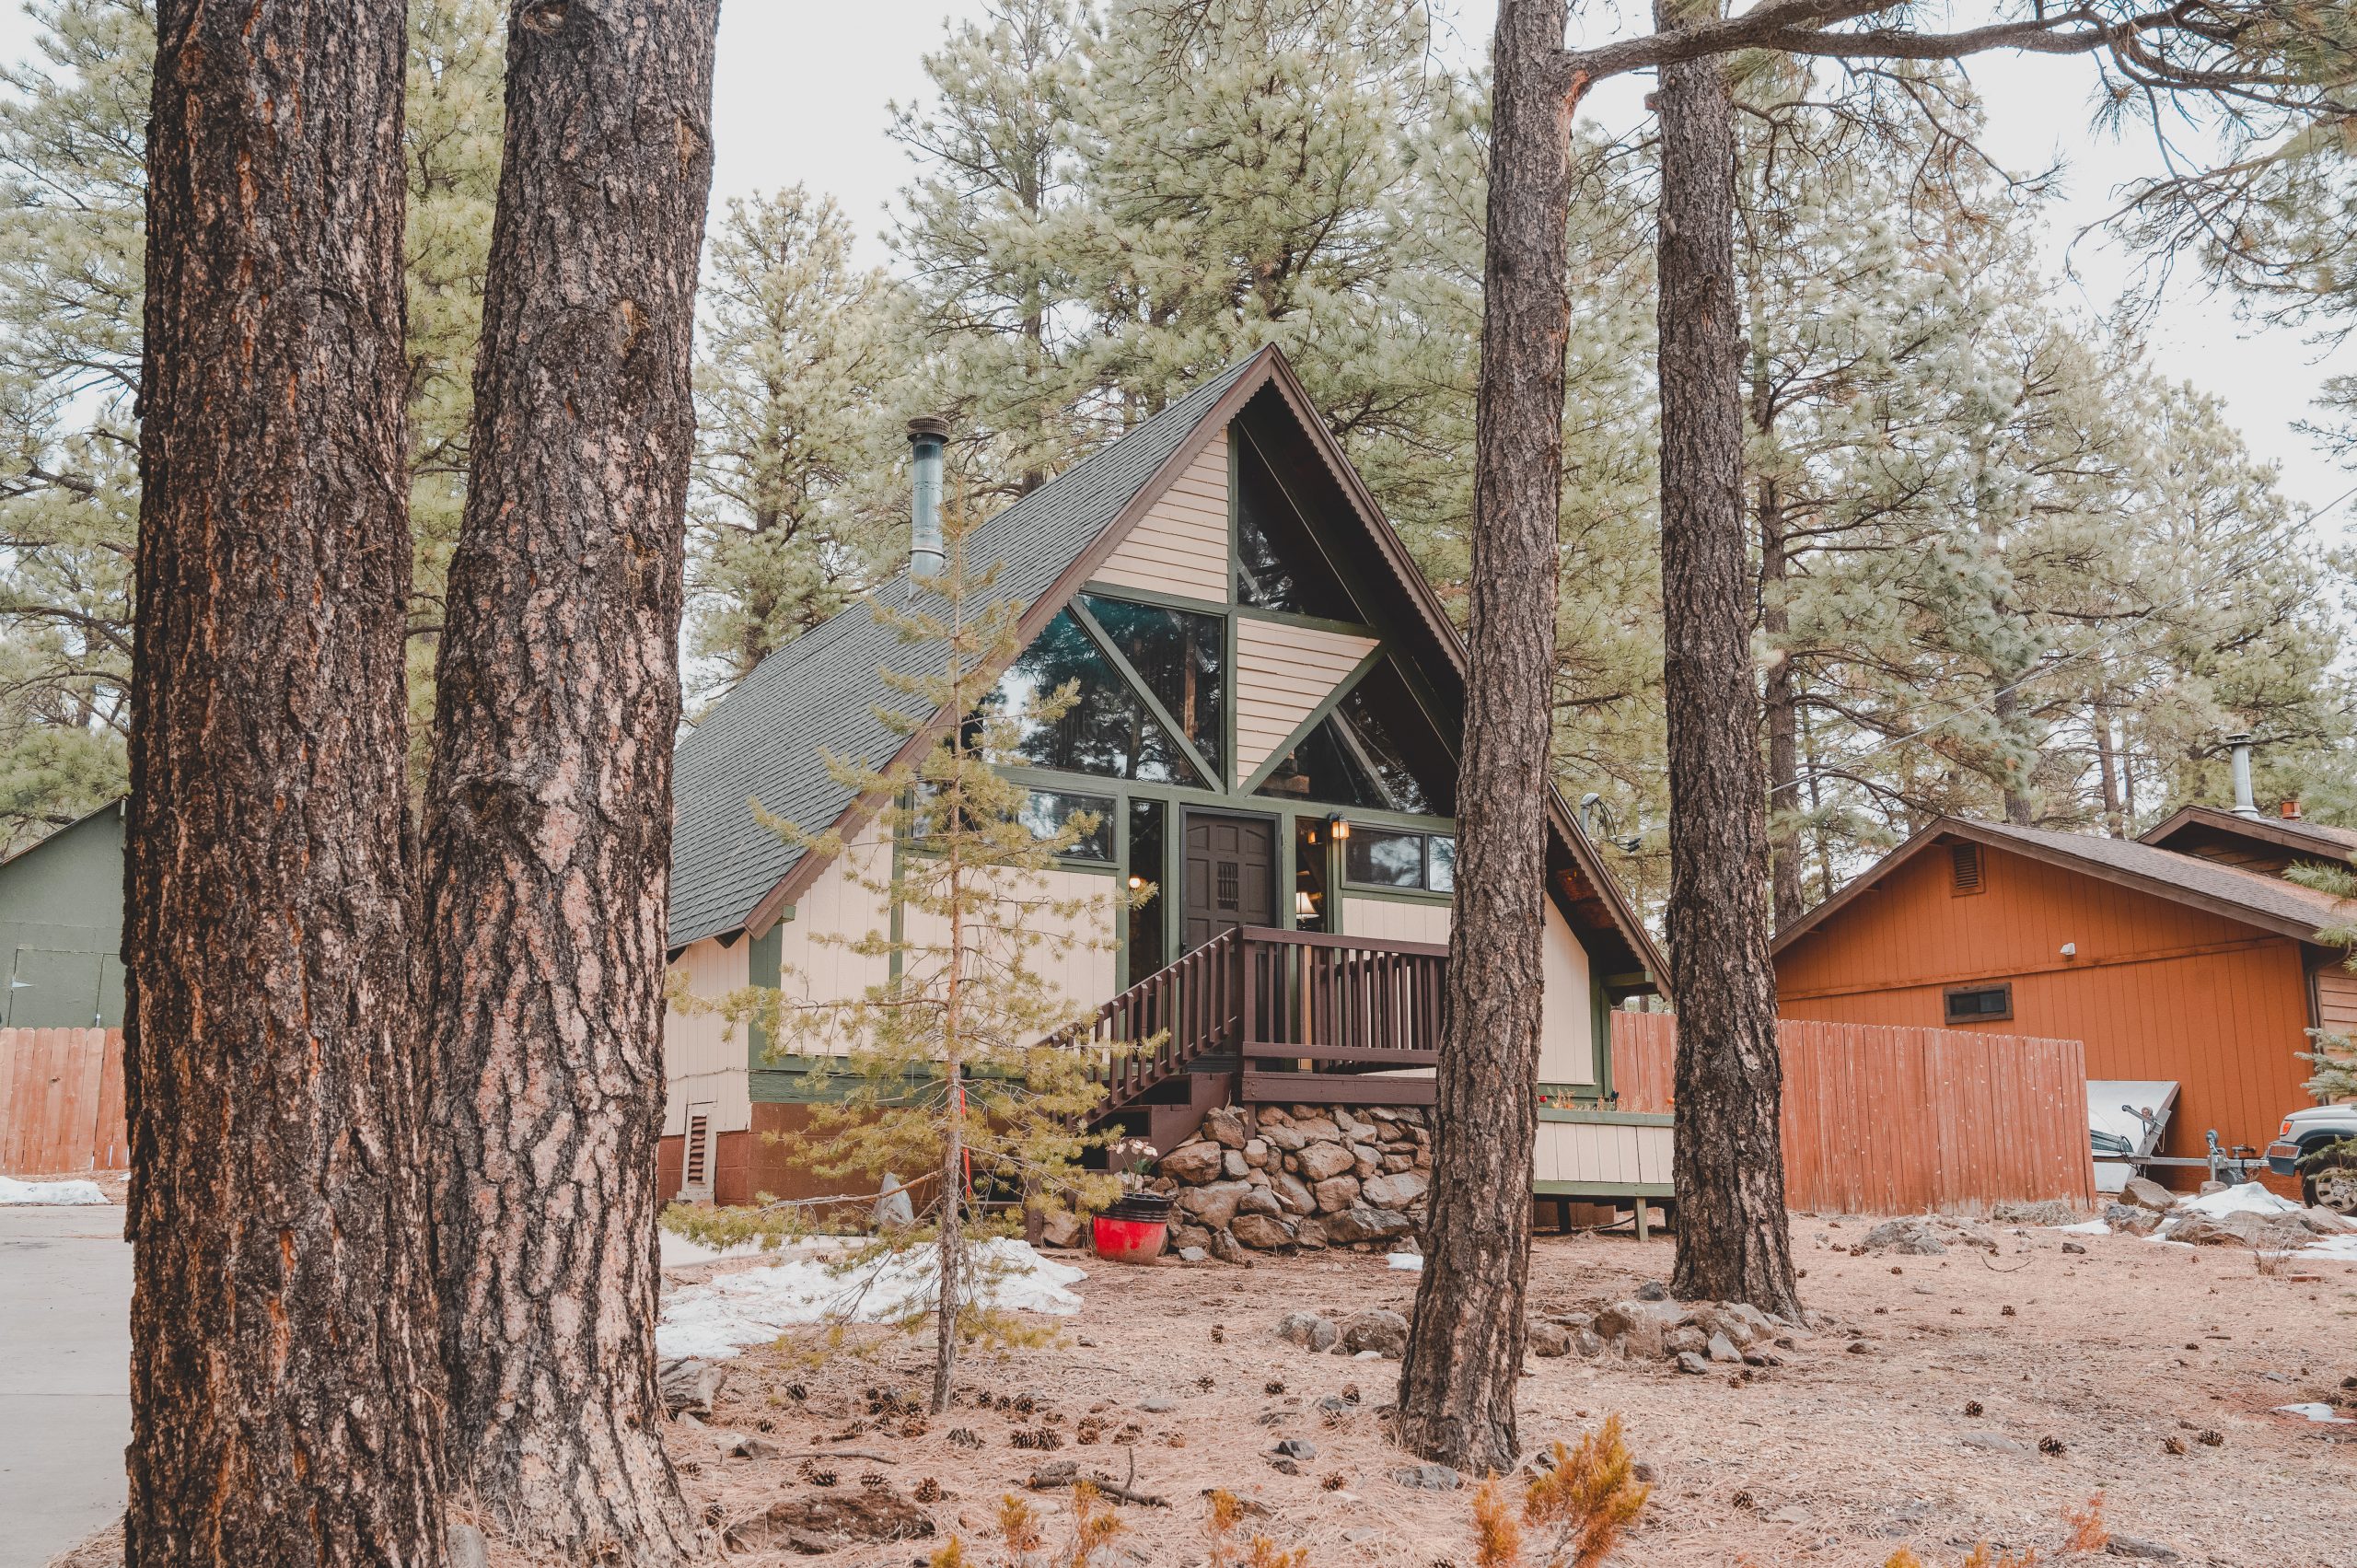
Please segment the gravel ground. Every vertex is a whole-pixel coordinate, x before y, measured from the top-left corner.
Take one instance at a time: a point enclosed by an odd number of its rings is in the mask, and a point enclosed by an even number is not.
[[[1525,1381],[1521,1433],[1530,1446],[1575,1437],[1615,1411],[1657,1484],[1643,1521],[1615,1561],[1636,1565],[1882,1565],[1901,1545],[1946,1568],[1980,1541],[2058,1561],[2069,1513],[2102,1492],[2111,1530],[2177,1552],[2178,1562],[2262,1568],[2357,1565],[2357,1426],[2317,1425],[2270,1409],[2304,1400],[2357,1403],[2357,1266],[2334,1261],[2263,1276],[2248,1252],[1995,1228],[1996,1254],[1957,1247],[1940,1256],[1851,1255],[1869,1222],[1794,1216],[1805,1295],[1826,1325],[1751,1382],[1618,1361],[1533,1360]],[[1250,1527],[1324,1564],[1470,1564],[1469,1493],[1409,1491],[1387,1475],[1411,1461],[1386,1442],[1377,1408],[1392,1398],[1397,1365],[1308,1353],[1273,1337],[1283,1312],[1411,1307],[1415,1279],[1366,1254],[1327,1254],[1230,1266],[1099,1267],[1079,1289],[1088,1303],[1054,1346],[970,1359],[958,1405],[942,1419],[872,1414],[868,1389],[895,1388],[921,1400],[931,1363],[918,1342],[871,1335],[868,1353],[816,1364],[786,1349],[761,1348],[736,1360],[712,1424],[762,1436],[779,1457],[724,1459],[709,1435],[682,1426],[673,1434],[691,1493],[714,1521],[739,1520],[782,1499],[854,1496],[870,1475],[906,1496],[926,1480],[931,1517],[978,1544],[1001,1497],[1052,1459],[1124,1479],[1172,1506],[1121,1508],[1129,1530],[1099,1562],[1202,1563],[1205,1488],[1225,1487],[1267,1509]],[[1671,1242],[1542,1236],[1531,1261],[1534,1313],[1564,1313],[1620,1297],[1671,1269]],[[846,1548],[826,1562],[909,1563],[938,1541]],[[1297,1477],[1272,1469],[1268,1450],[1287,1436],[1316,1445]],[[1069,1493],[1032,1493],[1056,1541],[1070,1532]],[[1326,1418],[1315,1401],[1355,1388],[1361,1403],[1347,1416]],[[1016,1434],[1053,1433],[1053,1453],[1015,1446]],[[889,1459],[799,1456],[851,1447]],[[763,1550],[737,1562],[813,1562]]]

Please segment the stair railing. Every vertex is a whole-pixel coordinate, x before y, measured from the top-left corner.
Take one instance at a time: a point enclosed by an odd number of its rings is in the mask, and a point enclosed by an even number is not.
[[[1108,1109],[1120,1109],[1201,1057],[1234,1049],[1240,1027],[1241,943],[1236,929],[1225,931],[1103,1004],[1076,1044],[1102,1048],[1094,1074],[1105,1086]]]

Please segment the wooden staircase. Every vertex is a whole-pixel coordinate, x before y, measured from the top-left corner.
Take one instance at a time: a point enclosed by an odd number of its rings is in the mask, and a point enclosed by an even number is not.
[[[1430,1078],[1371,1075],[1434,1065],[1445,1013],[1446,947],[1242,926],[1222,933],[1100,1006],[1081,1043],[1101,1047],[1105,1100],[1096,1124],[1120,1123],[1166,1151],[1195,1134],[1208,1110],[1223,1104],[1311,1102],[1353,1105],[1430,1105],[1434,1095]]]

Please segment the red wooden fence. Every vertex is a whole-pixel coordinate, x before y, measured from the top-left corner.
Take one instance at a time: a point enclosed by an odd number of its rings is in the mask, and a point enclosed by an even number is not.
[[[1943,1029],[1785,1020],[1778,1028],[1784,1076],[1782,1133],[1788,1204],[1802,1211],[1873,1214],[1982,1210],[1998,1202],[2061,1199],[2089,1207],[2096,1199],[2086,1119],[2084,1054],[2081,1042]],[[1670,1110],[1677,1028],[1674,1015],[1612,1013],[1613,1072],[1622,1110]]]
[[[95,1028],[0,1029],[0,1173],[17,1176],[126,1169],[122,1031]]]

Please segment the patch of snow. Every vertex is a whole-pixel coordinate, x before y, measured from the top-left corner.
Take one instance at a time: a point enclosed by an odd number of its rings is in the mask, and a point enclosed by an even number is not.
[[[758,1243],[744,1243],[722,1249],[711,1248],[665,1228],[658,1231],[659,1266],[666,1270],[704,1263],[727,1259],[760,1256],[762,1250]]]
[[[2052,1228],[2061,1233],[2095,1236],[2107,1236],[2112,1233],[2110,1225],[2103,1220],[2096,1219]]]
[[[2274,1407],[2275,1412],[2297,1416],[2312,1423],[2333,1424],[2357,1424],[2357,1420],[2338,1413],[2331,1406],[2319,1402],[2305,1402]]]
[[[656,1338],[660,1355],[726,1359],[745,1346],[773,1341],[788,1328],[820,1323],[877,1323],[898,1321],[923,1310],[936,1298],[935,1256],[929,1249],[886,1257],[847,1271],[831,1266],[807,1247],[782,1250],[779,1263],[722,1275],[704,1285],[681,1290],[667,1298]],[[1080,1311],[1083,1299],[1067,1287],[1086,1278],[1086,1272],[1042,1257],[1021,1240],[992,1239],[972,1249],[986,1307],[1068,1317]]]
[[[1419,1253],[1391,1253],[1387,1256],[1387,1266],[1392,1270],[1405,1272],[1421,1272],[1423,1266],[1423,1257]]]
[[[2240,1214],[2271,1214],[2301,1212],[2301,1205],[2272,1193],[2258,1183],[2252,1182],[2226,1187],[2212,1193],[2181,1198],[2176,1205],[2177,1211],[2220,1218]]]
[[[30,1182],[0,1176],[0,1205],[103,1205],[110,1202],[96,1182],[81,1179],[49,1182]]]
[[[2338,1260],[2357,1262],[2357,1235],[2340,1235],[2316,1239],[2295,1255],[2302,1259]]]

